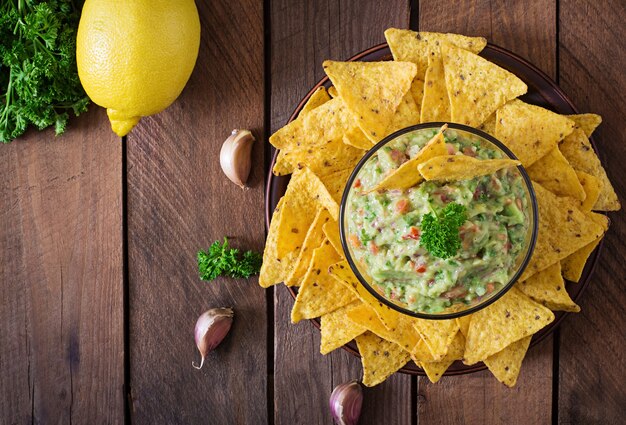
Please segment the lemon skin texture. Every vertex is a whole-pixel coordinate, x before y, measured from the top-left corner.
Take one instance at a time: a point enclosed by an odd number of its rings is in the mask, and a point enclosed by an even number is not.
[[[160,112],[166,108],[179,96],[190,76],[197,58],[200,41],[200,23],[197,9],[194,0],[87,0],[84,4],[78,29],[76,54],[79,77],[86,92],[93,102],[106,108],[114,132],[120,136],[126,135],[138,122],[140,118]]]

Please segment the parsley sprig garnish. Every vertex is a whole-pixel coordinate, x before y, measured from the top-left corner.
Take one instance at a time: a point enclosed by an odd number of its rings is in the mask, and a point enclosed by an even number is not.
[[[454,256],[458,251],[461,246],[461,240],[459,232],[460,228],[467,219],[467,215],[465,206],[455,203],[448,203],[445,208],[438,213],[434,211],[425,215],[422,219],[421,226],[420,246],[424,247],[433,256],[445,259]]]
[[[259,273],[262,262],[262,256],[256,252],[248,251],[241,253],[239,249],[230,248],[228,244],[228,240],[225,236],[223,244],[218,240],[214,242],[207,251],[200,250],[197,255],[199,272],[201,279],[210,281],[220,276],[227,276],[235,278],[246,278]]]

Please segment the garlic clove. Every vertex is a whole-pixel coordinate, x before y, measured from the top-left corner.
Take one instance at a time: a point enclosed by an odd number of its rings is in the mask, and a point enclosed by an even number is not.
[[[220,164],[223,171],[228,178],[243,189],[250,173],[251,165],[251,151],[255,138],[249,130],[239,130],[235,129],[223,144],[220,153]]]
[[[192,362],[192,366],[197,369],[201,369],[207,354],[218,346],[228,333],[231,327],[234,314],[232,308],[216,308],[205,311],[198,319],[195,326],[194,334],[196,345],[201,355],[201,362],[199,366]]]
[[[363,398],[362,387],[358,381],[352,381],[337,386],[330,395],[330,405],[331,413],[336,424],[341,425],[357,425],[360,416]]]

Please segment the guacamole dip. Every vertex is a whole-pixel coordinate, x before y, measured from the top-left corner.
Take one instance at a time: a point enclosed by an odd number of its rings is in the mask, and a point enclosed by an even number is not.
[[[403,304],[409,310],[425,313],[438,313],[458,303],[473,304],[507,284],[517,269],[525,253],[527,236],[530,224],[530,208],[523,178],[516,167],[505,168],[493,174],[466,180],[447,182],[424,181],[406,190],[397,189],[374,191],[369,190],[419,151],[437,132],[434,128],[411,132],[400,136],[378,150],[362,167],[354,180],[345,208],[346,237],[359,268],[369,274],[372,286],[387,298]],[[421,224],[425,215],[442,211],[450,202],[464,206],[465,219],[458,231],[461,243],[457,252],[448,258],[437,258],[420,245]],[[466,155],[481,159],[497,159],[506,157],[496,146],[463,132],[450,129],[444,133],[448,154]]]

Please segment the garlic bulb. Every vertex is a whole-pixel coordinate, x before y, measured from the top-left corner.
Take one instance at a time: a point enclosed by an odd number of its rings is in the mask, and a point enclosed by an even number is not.
[[[358,381],[353,381],[336,386],[330,397],[330,405],[331,413],[336,424],[341,425],[357,425],[360,416],[363,398],[362,388]]]
[[[251,151],[255,138],[249,130],[239,130],[235,129],[223,144],[220,153],[220,164],[223,171],[228,178],[243,189],[250,173],[251,165]]]
[[[192,361],[192,366],[197,369],[201,369],[207,354],[218,346],[230,330],[233,319],[233,310],[230,308],[214,308],[203,313],[198,319],[195,326],[194,334],[197,347],[201,355],[201,362],[198,367]]]

